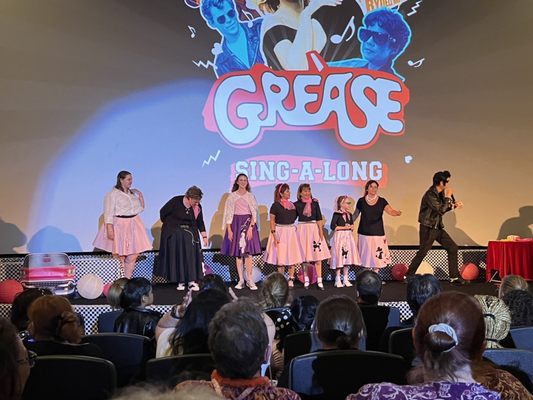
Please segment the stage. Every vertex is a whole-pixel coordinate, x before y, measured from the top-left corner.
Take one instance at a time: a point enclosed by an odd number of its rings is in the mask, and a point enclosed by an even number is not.
[[[465,286],[451,285],[448,281],[447,254],[442,248],[434,247],[424,259],[432,266],[434,275],[439,279],[444,290],[458,290],[472,294],[482,294],[497,295],[497,290],[494,284],[485,282],[486,247],[465,247],[459,249],[459,264],[472,263],[478,266],[480,273],[477,280]],[[142,253],[137,263],[134,276],[146,277],[154,283],[154,309],[164,313],[181,300],[186,291],[178,292],[174,283],[167,283],[160,277],[151,275],[159,253],[155,251]],[[107,253],[68,253],[72,264],[76,269],[76,280],[87,274],[95,274],[101,277],[104,283],[109,283],[122,276],[123,272],[118,261],[114,259]],[[411,313],[405,299],[406,285],[402,282],[394,281],[392,277],[392,267],[390,266],[379,271],[384,283],[381,303],[400,308],[401,319],[409,318]],[[333,286],[334,274],[325,261],[322,265],[325,291],[318,290],[315,283],[307,291],[299,281],[291,291],[292,297],[312,295],[321,300],[334,294],[344,294],[355,298],[355,288],[337,288]],[[84,299],[75,295],[71,299],[76,311],[84,315],[87,333],[97,333],[97,318],[100,313],[111,311],[104,296],[92,300]],[[220,275],[228,285],[234,286],[237,279],[237,274],[232,257],[223,257],[217,250],[204,250],[205,271]],[[20,280],[24,255],[0,256],[0,280],[9,279]],[[417,246],[391,246],[392,265],[403,263],[408,265],[417,250]],[[261,255],[254,258],[254,277],[260,289],[263,277],[276,270],[275,266],[263,263]],[[259,291],[251,291],[247,288],[240,290],[234,290],[237,296],[259,297]],[[7,304],[0,304],[0,316],[9,317],[11,305]],[[355,275],[362,267],[355,266],[350,269],[350,280],[355,280]]]

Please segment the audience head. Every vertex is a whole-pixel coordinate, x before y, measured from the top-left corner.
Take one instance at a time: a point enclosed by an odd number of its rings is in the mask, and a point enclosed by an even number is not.
[[[511,316],[508,308],[502,299],[500,299],[494,296],[482,295],[475,295],[474,297],[479,303],[481,307],[485,323],[486,348],[501,348],[499,341],[505,338],[509,333],[511,322]]]
[[[265,277],[261,288],[262,304],[263,308],[269,308],[282,307],[286,305],[289,299],[289,288],[288,283],[283,274],[276,272],[274,272]]]
[[[331,348],[346,349],[357,348],[360,340],[365,334],[365,324],[359,307],[355,301],[349,297],[344,295],[336,295],[323,300],[319,305],[315,316],[314,327],[321,342],[326,349]]]
[[[513,290],[521,290],[528,291],[529,287],[527,281],[522,277],[518,275],[506,275],[502,280],[498,292],[498,298],[502,298],[509,292]]]
[[[18,335],[16,327],[8,320],[4,318],[0,318],[0,398],[7,400],[15,400],[21,398],[22,393],[30,372],[30,369],[33,364],[34,358],[34,354],[27,351]]]
[[[11,321],[19,331],[23,331],[27,329],[29,322],[28,316],[27,312],[29,307],[34,300],[42,296],[46,295],[50,295],[53,293],[50,290],[46,289],[31,288],[17,294],[12,304],[10,316]]]
[[[83,333],[78,316],[74,312],[71,303],[64,297],[52,295],[47,295],[36,299],[30,306],[28,313],[29,321],[30,319],[29,329],[35,340],[54,340],[62,342],[66,341],[70,343],[76,344],[80,342]]]
[[[134,308],[149,305],[153,303],[153,292],[151,283],[146,278],[138,277],[129,280],[125,285],[120,298],[120,303],[123,309]]]
[[[261,309],[248,299],[240,299],[234,302],[224,305],[217,313],[209,325],[209,347],[213,356],[217,372],[224,378],[244,379],[251,378],[259,373],[262,363],[266,362],[270,357],[268,350],[269,338]]]
[[[418,312],[420,308],[428,298],[440,293],[442,291],[440,283],[434,275],[430,274],[416,274],[407,282],[407,302],[415,316]]]
[[[356,287],[358,302],[371,305],[376,305],[381,295],[382,289],[382,281],[378,274],[371,270],[365,270],[358,273],[356,277]]]
[[[422,362],[422,370],[425,381],[446,380],[457,381],[464,372],[470,374],[472,361],[480,360],[484,350],[485,330],[482,312],[478,302],[472,296],[456,291],[447,291],[432,297],[425,302],[419,311],[416,323],[413,332],[413,340],[416,353]]]
[[[218,290],[223,292],[229,296],[228,288],[221,277],[215,274],[206,274],[200,282],[200,290],[206,290],[213,289]]]
[[[319,301],[316,297],[310,295],[306,295],[295,298],[292,302],[291,307],[291,314],[298,327],[299,330],[310,330],[312,324],[314,320]]]
[[[208,353],[209,349],[207,344],[208,334],[208,327],[210,322],[216,313],[222,306],[230,301],[229,295],[217,289],[207,289],[199,292],[191,301],[170,339],[173,355],[179,355],[182,350],[184,354]]]
[[[509,308],[511,316],[511,327],[528,326],[533,326],[533,296],[530,292],[522,290],[512,290],[503,297],[503,300]]]
[[[109,289],[107,296],[107,300],[109,305],[113,308],[117,309],[121,308],[120,298],[122,293],[125,286],[128,281],[128,278],[119,278],[113,282]]]

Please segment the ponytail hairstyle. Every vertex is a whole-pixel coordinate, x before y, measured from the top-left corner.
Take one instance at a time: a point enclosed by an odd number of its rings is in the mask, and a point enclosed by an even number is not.
[[[484,349],[485,335],[485,326],[481,309],[477,301],[470,295],[456,291],[447,291],[432,297],[423,304],[419,312],[413,332],[413,338],[416,355],[422,360],[422,366],[410,374],[410,382],[415,375],[423,376],[423,381],[448,380],[453,382],[458,380],[457,372],[466,367],[471,367],[472,363],[480,360]]]
[[[286,192],[285,191],[290,189],[289,185],[285,183],[282,184],[280,183],[276,185],[274,193],[274,202],[280,202],[282,193]]]
[[[379,189],[379,183],[375,180],[369,180],[365,185],[365,190],[364,195],[365,197],[368,193],[369,186],[375,183]]]
[[[348,198],[348,196],[346,195],[339,195],[335,201],[335,209],[334,211],[340,212],[341,210],[341,205],[344,200]]]
[[[71,303],[64,297],[53,295],[46,295],[35,300],[31,305],[28,311],[30,323],[30,331],[37,340],[51,340],[76,344],[80,343],[82,335],[83,334],[78,315],[74,313]]]
[[[121,180],[126,178],[128,175],[132,175],[131,172],[124,170],[123,170],[118,173],[115,188],[119,190],[124,192],[124,190],[121,183]]]
[[[353,299],[345,295],[334,295],[322,301],[319,305],[315,315],[314,327],[321,342],[327,347],[341,349],[350,349],[357,348],[359,344],[359,340],[364,336],[366,331],[364,321],[359,307]]]

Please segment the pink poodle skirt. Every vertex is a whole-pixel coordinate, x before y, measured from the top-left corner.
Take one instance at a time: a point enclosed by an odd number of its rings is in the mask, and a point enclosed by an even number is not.
[[[302,263],[304,259],[303,255],[304,253],[299,241],[297,231],[295,225],[276,225],[276,231],[274,235],[270,233],[264,257],[264,261],[269,264],[281,266],[288,266]],[[274,236],[275,235],[279,243],[275,244]]]
[[[361,262],[354,238],[352,230],[340,230],[334,232],[332,250],[332,261],[330,264],[331,269],[341,268],[345,266],[356,265],[360,265]]]
[[[311,262],[319,261],[327,259],[331,257],[327,241],[320,239],[318,223],[314,222],[305,222],[297,224],[297,233],[303,252],[304,261]]]
[[[141,253],[141,252],[153,249],[141,219],[138,215],[131,218],[125,218],[113,217],[114,240],[108,240],[106,233],[106,224],[102,225],[93,243],[94,247],[100,249],[122,256]]]
[[[368,236],[360,234],[358,236],[358,241],[359,253],[361,257],[361,265],[370,268],[383,268],[390,264],[391,264],[391,255],[387,244],[387,240],[385,236]]]

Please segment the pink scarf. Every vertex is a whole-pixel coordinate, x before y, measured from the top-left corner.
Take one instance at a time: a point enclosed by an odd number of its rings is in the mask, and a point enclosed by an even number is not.
[[[290,210],[294,210],[295,208],[294,204],[289,200],[285,199],[280,199],[280,203],[285,209]]]
[[[195,219],[197,218],[200,212],[200,208],[198,204],[192,206],[194,214]],[[189,200],[184,195],[183,200],[183,202],[186,208],[191,208],[191,204]]]
[[[303,198],[302,196],[301,201],[306,204],[305,205],[303,212],[303,215],[307,217],[311,217],[312,212],[312,208],[311,205],[313,200],[311,197],[307,198]]]

